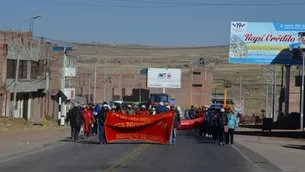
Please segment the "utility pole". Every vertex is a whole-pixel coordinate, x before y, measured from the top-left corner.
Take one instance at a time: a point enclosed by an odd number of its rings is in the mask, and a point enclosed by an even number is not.
[[[239,91],[239,98],[241,102],[242,99],[242,81],[243,79],[241,75],[240,78],[240,84],[239,88],[240,86]]]
[[[191,68],[190,73],[191,71],[191,76],[190,89],[190,100],[191,98],[190,102],[192,106],[193,103],[193,90],[192,86],[193,82],[193,71]]]
[[[118,69],[119,75],[119,87],[118,85],[119,89],[119,91],[120,95],[119,93],[120,99],[122,99],[122,94],[121,81],[122,77],[121,79],[121,74],[120,69]]]
[[[89,88],[88,93],[88,101],[90,104],[91,98],[91,78],[88,78],[89,85],[88,90]]]
[[[62,58],[61,65],[61,90],[64,94],[65,92],[65,73],[66,61],[66,57],[67,59],[66,55],[67,51],[65,46],[64,48],[64,54]],[[60,119],[60,125],[63,126],[65,125],[65,115],[64,115],[66,111],[66,107],[64,103],[60,101],[61,105],[60,103],[61,110],[60,111],[61,113],[59,121]]]
[[[111,78],[109,77],[107,81],[108,81],[108,92],[107,101],[109,105],[110,103],[111,99],[110,101],[110,97],[111,93],[110,95],[111,91],[110,92],[111,88]]]
[[[96,93],[97,79],[97,64],[99,64],[99,58],[98,58],[94,65],[94,86],[93,97],[93,101],[94,105],[96,102]]]
[[[106,87],[105,89],[107,78],[107,66],[106,55],[104,52],[104,77],[103,82],[104,80],[103,85],[103,101],[106,101]]]

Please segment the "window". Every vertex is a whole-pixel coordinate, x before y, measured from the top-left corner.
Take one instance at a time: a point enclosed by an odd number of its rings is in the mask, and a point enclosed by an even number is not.
[[[6,70],[7,75],[6,73],[8,79],[14,79],[15,78],[15,74],[14,61],[16,60],[7,59],[7,72]]]
[[[168,95],[166,94],[151,94],[151,102],[167,102],[168,100]]]
[[[192,84],[193,87],[202,87],[202,84]]]
[[[45,61],[46,60],[39,60],[38,63],[38,76],[44,76]]]
[[[7,59],[7,78],[10,79],[14,79],[15,77],[16,72],[17,60],[9,59]],[[19,79],[26,79],[27,77],[27,61],[25,60],[20,60],[19,69]]]
[[[19,69],[19,79],[27,79],[27,60],[20,60]],[[17,61],[16,64],[15,66],[17,66]]]
[[[37,61],[31,61],[31,73],[30,78],[33,79],[37,79],[38,72],[39,62]]]
[[[193,72],[193,75],[201,75],[201,72]]]
[[[75,78],[71,77],[66,77],[65,82],[65,88],[70,88],[73,87],[71,88],[75,87],[76,82]]]

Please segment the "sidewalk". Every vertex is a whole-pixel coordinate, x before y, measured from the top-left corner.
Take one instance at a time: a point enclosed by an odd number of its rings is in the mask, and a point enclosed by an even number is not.
[[[240,135],[236,135],[235,139],[236,143],[238,143],[258,154],[264,157],[269,161],[278,167],[284,172],[303,172],[305,168],[305,163],[304,159],[305,155],[305,139],[282,138],[274,137],[252,136]],[[242,131],[246,129],[237,129],[237,131]]]
[[[57,141],[66,137],[70,137],[70,132],[69,127],[61,127],[63,128],[58,127],[42,128],[41,126],[41,128],[33,130],[24,131],[16,132],[5,134],[1,134],[0,137],[1,137],[0,142],[0,153],[1,151],[0,158],[1,158],[15,154],[19,153],[36,149],[55,141]]]

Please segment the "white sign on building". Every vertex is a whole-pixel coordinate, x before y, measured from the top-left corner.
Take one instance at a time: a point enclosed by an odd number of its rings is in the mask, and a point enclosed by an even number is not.
[[[147,87],[150,88],[181,88],[181,69],[177,69],[161,68],[148,68],[147,71]]]

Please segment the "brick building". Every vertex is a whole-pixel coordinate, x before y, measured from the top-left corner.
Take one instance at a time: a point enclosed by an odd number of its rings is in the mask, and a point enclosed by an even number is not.
[[[46,86],[48,82],[45,76],[47,68],[46,62],[51,55],[51,44],[43,41],[42,39],[38,40],[33,40],[31,32],[21,32],[23,33],[8,31],[2,31],[0,34],[0,43],[1,77],[0,82],[1,86],[0,97],[0,105],[1,103],[0,115],[5,116],[12,116],[13,96],[17,58],[17,54],[20,60],[17,90],[17,103],[16,101],[17,110],[14,117],[19,118],[23,118],[26,120],[36,123],[42,123],[45,115],[48,113],[49,99],[45,93]],[[18,47],[19,34],[21,36],[22,40]]]
[[[197,68],[187,73],[183,73],[182,78],[182,89],[166,89],[166,93],[170,94],[174,98],[175,98],[178,105],[183,106],[197,105],[210,104],[210,98],[212,91],[211,85],[213,80],[213,72],[208,70],[205,76],[204,72],[204,68]],[[108,75],[104,85],[104,76],[102,72],[97,74],[96,102],[103,102],[104,95],[103,94],[103,89],[105,86],[105,90],[106,94],[105,97],[106,101],[112,101],[115,97],[119,97],[126,96],[132,94],[132,89],[137,88],[146,88],[146,75],[141,75],[139,70],[139,72],[134,74],[127,74],[125,73]],[[85,73],[78,72],[76,79],[76,95],[82,95],[88,98],[89,91],[91,93],[90,98],[92,103],[93,99],[93,85],[94,81],[92,75]],[[150,93],[162,93],[163,89],[155,88],[150,88]],[[123,71],[123,69],[120,70]]]

